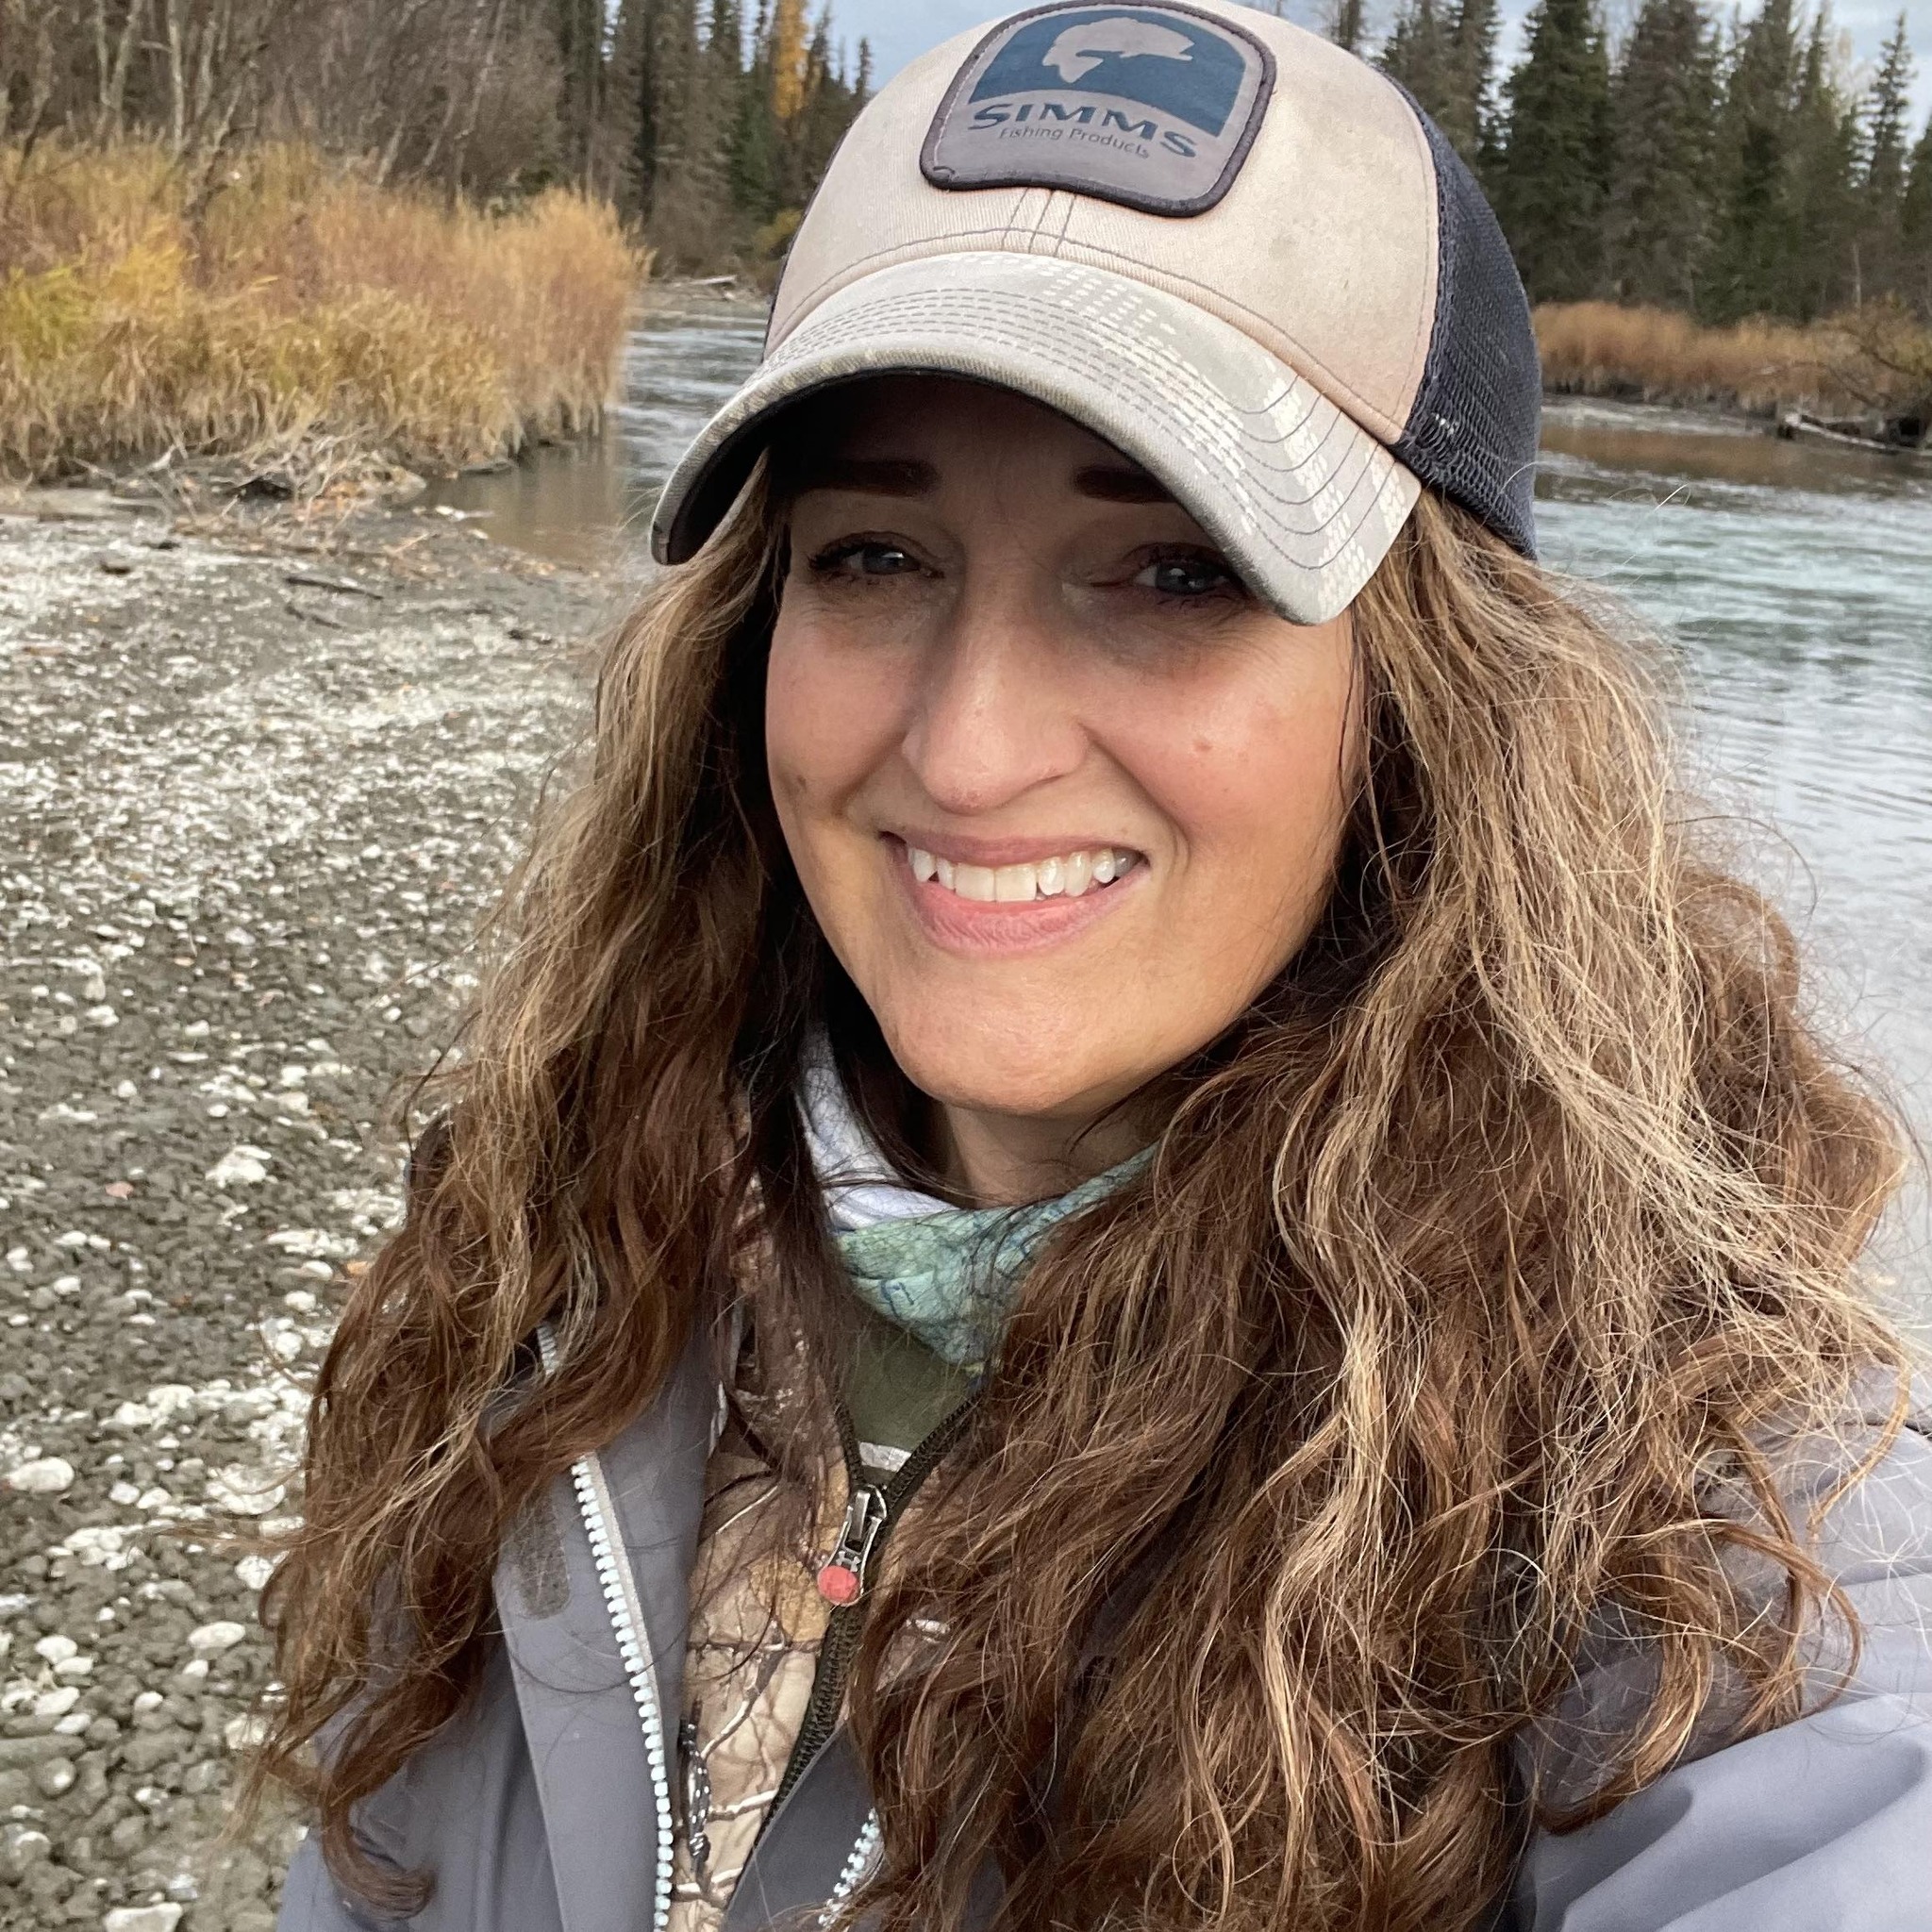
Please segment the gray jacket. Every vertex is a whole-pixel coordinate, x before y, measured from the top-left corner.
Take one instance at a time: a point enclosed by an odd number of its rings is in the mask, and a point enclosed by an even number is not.
[[[425,1932],[660,1932],[668,1905],[672,1814],[666,1777],[681,1699],[687,1591],[721,1391],[694,1349],[654,1407],[602,1454],[578,1464],[517,1528],[495,1577],[502,1629],[477,1702],[361,1810],[360,1831],[378,1857],[436,1873],[435,1896],[410,1924]],[[1854,1680],[1842,1694],[1789,1726],[1688,1759],[1595,1824],[1563,1836],[1535,1835],[1492,1924],[1502,1932],[1932,1932],[1932,1439],[1908,1430],[1877,1471],[1830,1514],[1819,1554],[1857,1609],[1866,1636]],[[858,1759],[841,1732],[823,1749],[767,1825],[729,1907],[724,1932],[804,1924],[862,1878],[875,1842]],[[1606,1635],[1586,1657],[1573,1692],[1524,1757],[1543,1778],[1588,1780],[1591,1737],[1607,1735],[1641,1678],[1641,1651]],[[289,1871],[278,1932],[369,1932],[384,1924],[339,1893],[309,1838]],[[1795,1446],[1788,1461],[1788,1500],[1799,1516],[1831,1488],[1843,1452]],[[1816,1681],[1836,1682],[1839,1658],[1818,1657]]]

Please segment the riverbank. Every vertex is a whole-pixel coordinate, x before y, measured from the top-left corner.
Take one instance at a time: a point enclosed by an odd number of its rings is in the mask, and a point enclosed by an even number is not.
[[[1541,306],[1534,314],[1546,392],[1720,410],[1775,420],[1792,411],[1874,441],[1922,442],[1932,428],[1932,332],[1898,308],[1883,305],[1805,327],[1754,320],[1723,328],[1707,327],[1680,313],[1591,302]]]
[[[0,475],[46,479],[152,467],[166,475],[213,459],[261,493],[310,496],[502,458],[541,440],[576,436],[600,424],[644,264],[607,206],[559,189],[497,212],[376,183],[298,145],[263,146],[238,153],[205,196],[158,143],[108,146],[0,150]]]
[[[471,937],[523,839],[537,789],[586,715],[579,649],[611,612],[618,584],[520,557],[450,516],[367,510],[329,525],[238,507],[200,524],[90,490],[21,492],[0,507],[0,1213],[8,1231],[0,1266],[0,1928],[101,1927],[109,1909],[157,1907],[135,1924],[182,1932],[267,1932],[294,1826],[271,1818],[244,1846],[217,1848],[268,1657],[254,1608],[266,1568],[230,1541],[284,1514],[310,1374],[348,1282],[397,1215],[398,1160],[380,1125],[393,1085],[444,1045],[472,972]]]

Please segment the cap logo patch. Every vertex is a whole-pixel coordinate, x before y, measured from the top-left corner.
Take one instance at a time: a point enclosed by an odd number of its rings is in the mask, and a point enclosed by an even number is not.
[[[1091,195],[1157,214],[1189,216],[1211,208],[1226,193],[1256,137],[1274,81],[1274,61],[1267,48],[1242,29],[1188,7],[1171,4],[1107,6],[1059,3],[1001,22],[974,51],[940,105],[922,152],[922,171],[931,184],[948,190],[1032,185]]]

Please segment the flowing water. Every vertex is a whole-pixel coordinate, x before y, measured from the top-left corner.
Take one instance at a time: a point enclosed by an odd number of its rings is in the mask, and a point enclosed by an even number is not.
[[[1815,1005],[1857,1059],[1886,1079],[1932,1142],[1932,460],[1772,439],[1759,426],[1635,407],[1558,401],[1548,408],[1538,488],[1543,548],[1550,562],[1605,587],[1677,648],[1682,666],[1687,745],[1699,791],[1734,818],[1748,870],[1774,891],[1809,946]],[[628,345],[625,399],[602,442],[591,451],[548,451],[505,474],[460,478],[437,492],[443,504],[487,515],[493,535],[556,557],[591,561],[626,541],[640,544],[651,504],[680,447],[757,358],[762,307],[671,291],[644,318]],[[1890,1231],[1890,1258],[1916,1301],[1932,1307],[1932,1221],[1921,1188]]]

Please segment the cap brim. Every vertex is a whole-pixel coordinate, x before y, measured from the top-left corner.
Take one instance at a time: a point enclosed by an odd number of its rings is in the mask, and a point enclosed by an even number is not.
[[[700,549],[735,502],[781,410],[814,393],[873,375],[912,373],[946,375],[1007,387],[1063,413],[1134,459],[1164,485],[1223,549],[1255,592],[1291,623],[1322,624],[1347,608],[1380,562],[1419,497],[1419,482],[1384,446],[1298,374],[1241,330],[1183,298],[1120,274],[1054,258],[984,252],[924,258],[874,271],[823,300],[774,350],[693,441],[663,489],[652,524],[652,549],[660,562],[682,563]]]

